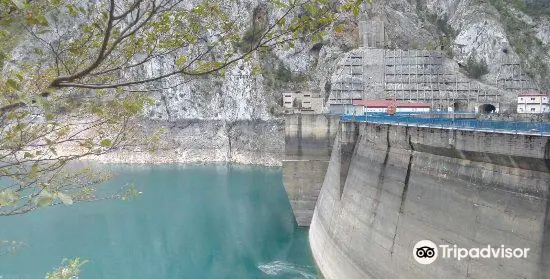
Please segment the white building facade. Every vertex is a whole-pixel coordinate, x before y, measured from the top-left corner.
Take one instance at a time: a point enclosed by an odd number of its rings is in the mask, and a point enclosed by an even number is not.
[[[533,93],[523,93],[518,95],[517,104],[517,113],[526,114],[550,113],[550,106],[549,97],[547,94]]]
[[[291,109],[293,108],[293,104],[295,97],[296,93],[292,92],[284,92],[283,95],[283,107],[287,109]]]
[[[283,101],[283,107],[286,113],[318,114],[323,113],[324,101],[322,97],[318,94],[313,94],[310,92],[302,92],[299,91],[295,92],[286,92],[282,93]]]

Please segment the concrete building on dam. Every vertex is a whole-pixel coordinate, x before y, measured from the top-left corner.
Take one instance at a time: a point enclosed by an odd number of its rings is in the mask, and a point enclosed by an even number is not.
[[[519,94],[517,102],[518,104],[517,109],[517,113],[550,113],[550,98],[547,94],[535,93],[530,93],[527,92]]]

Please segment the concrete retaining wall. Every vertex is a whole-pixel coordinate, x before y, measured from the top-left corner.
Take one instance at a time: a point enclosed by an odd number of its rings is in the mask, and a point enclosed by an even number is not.
[[[362,123],[358,128],[357,140],[343,187],[341,175],[346,168],[346,153],[341,151],[343,145],[336,140],[310,228],[310,244],[318,265],[326,279],[410,278],[550,278],[550,217],[549,212],[550,158],[550,139],[536,136],[509,135],[436,129],[367,124]],[[464,248],[483,247],[490,245],[494,247],[531,248],[526,259],[466,259],[460,260],[439,258],[430,265],[420,265],[413,259],[413,246],[425,238],[439,244],[457,245]]]
[[[317,198],[326,173],[334,140],[338,127],[338,117],[325,115],[294,114],[285,116],[285,155],[283,161],[283,178],[284,186],[290,201],[297,222],[299,226],[309,226]]]

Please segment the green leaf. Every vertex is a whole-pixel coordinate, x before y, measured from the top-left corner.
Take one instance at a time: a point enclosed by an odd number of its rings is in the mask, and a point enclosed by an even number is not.
[[[42,26],[49,26],[49,23],[47,19],[44,15],[38,15],[37,18],[38,24]]]
[[[77,10],[76,6],[75,6],[71,4],[67,5],[66,8],[67,8],[70,15],[74,17],[75,16],[77,15]]]
[[[345,25],[343,24],[339,24],[335,26],[334,31],[338,33],[342,33],[345,29]]]
[[[278,22],[278,26],[281,27],[283,27],[286,23],[286,18],[284,17]]]
[[[79,278],[80,271],[82,266],[88,262],[87,260],[82,260],[78,258],[77,258],[73,260],[63,260],[62,266],[61,266],[52,272],[51,273],[47,273],[45,279],[58,279],[75,278]]]
[[[353,9],[353,12],[354,16],[358,16],[360,10],[359,6],[355,6]]]
[[[0,206],[12,206],[16,204],[19,200],[19,194],[14,191],[10,189],[8,189],[1,192],[0,193]]]
[[[19,81],[22,81],[24,79],[23,74],[24,76],[24,72],[22,71],[20,71],[15,74],[15,75]]]
[[[29,25],[38,25],[40,23],[38,19],[35,17],[34,17],[30,16],[32,17],[28,17],[27,16],[26,21]]]
[[[54,195],[53,195],[46,190],[42,190],[42,192],[35,198],[35,202],[36,206],[40,207],[44,207],[50,205],[53,201]]]
[[[15,80],[10,78],[6,82],[6,86],[15,90],[20,90],[20,84]]]
[[[6,196],[4,192],[0,192],[0,207],[3,206],[7,206],[9,203],[7,195]]]
[[[35,156],[29,152],[25,152],[24,154],[24,158],[32,158]]]
[[[287,6],[289,5],[278,0],[273,0],[271,2],[278,8],[280,9],[285,8],[289,7]]]
[[[112,143],[110,139],[103,139],[102,141],[101,139],[100,145],[103,147],[109,147],[113,144]]]
[[[63,193],[59,192],[58,191],[57,196],[61,201],[63,204],[67,205],[71,205],[73,204],[73,200],[71,196],[70,195]]]
[[[186,57],[182,55],[183,56],[178,57],[175,62],[176,62],[177,67],[178,66],[182,66],[187,60],[187,58]]]
[[[37,165],[33,165],[30,170],[28,176],[31,179],[36,179],[37,177],[38,170],[39,170]]]

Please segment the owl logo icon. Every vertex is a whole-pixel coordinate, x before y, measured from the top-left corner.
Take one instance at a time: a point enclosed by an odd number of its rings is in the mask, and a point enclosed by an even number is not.
[[[431,258],[435,256],[434,248],[427,246],[422,246],[424,247],[417,248],[416,251],[416,256],[420,258]]]
[[[428,240],[421,240],[414,246],[413,251],[413,255],[416,261],[421,264],[425,264],[424,265],[433,263],[437,258],[438,254],[437,246],[432,241]]]

